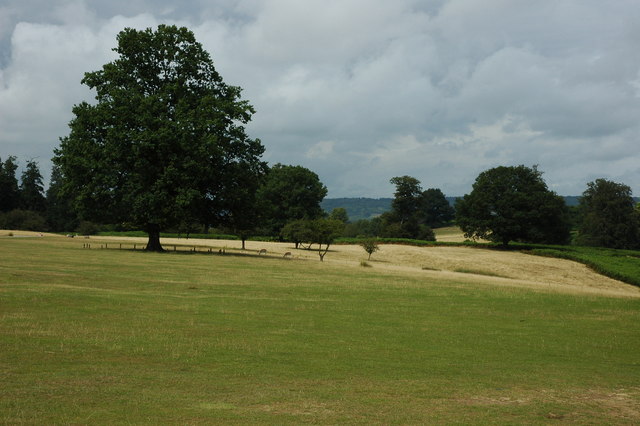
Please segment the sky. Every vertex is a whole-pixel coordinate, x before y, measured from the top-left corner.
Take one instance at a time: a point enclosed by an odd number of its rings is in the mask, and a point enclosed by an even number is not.
[[[48,181],[54,149],[67,134],[73,105],[93,99],[94,94],[80,82],[85,72],[97,70],[115,58],[116,34],[126,27],[143,29],[165,23],[189,27],[210,55],[226,83],[243,87],[243,96],[257,111],[247,129],[250,136],[261,140],[266,149],[264,161],[303,166],[315,171],[329,190],[328,197],[393,197],[392,177],[407,175],[420,179],[423,188],[440,188],[448,197],[468,194],[478,173],[500,165],[538,165],[549,188],[561,195],[581,195],[587,183],[601,177],[629,185],[636,196],[640,195],[640,1],[631,0],[323,0],[0,0],[0,159],[15,154],[21,167],[34,158]]]

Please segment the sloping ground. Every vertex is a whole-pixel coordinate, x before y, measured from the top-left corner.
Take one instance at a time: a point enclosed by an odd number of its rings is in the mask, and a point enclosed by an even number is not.
[[[492,285],[527,287],[537,290],[577,293],[586,293],[624,297],[640,297],[640,288],[617,281],[596,273],[583,264],[567,260],[535,256],[517,252],[506,252],[466,247],[419,247],[402,245],[384,244],[367,262],[373,269],[392,273],[416,275],[451,281],[470,281]],[[202,251],[211,248],[215,251],[223,249],[229,252],[258,255],[258,251],[266,249],[266,256],[282,258],[289,251],[293,260],[320,261],[314,250],[295,250],[291,243],[274,243],[246,241],[246,250],[241,251],[241,241],[164,238],[162,242],[167,250],[172,250],[175,244],[177,251],[195,247]],[[368,256],[359,245],[334,245],[325,258],[325,265],[340,264],[358,267]],[[78,243],[90,242],[96,248],[102,242],[119,241],[144,245],[146,238],[110,237],[92,237],[88,240],[77,236]],[[453,227],[439,230],[438,241],[465,241],[458,229]],[[0,237],[8,237],[9,233],[16,237],[60,237],[54,234],[43,234],[36,232],[2,230]]]
[[[419,247],[389,244],[384,244],[367,262],[373,269],[392,273],[417,275],[451,281],[470,281],[492,285],[527,287],[538,290],[577,293],[586,293],[625,297],[640,297],[640,288],[636,287],[608,278],[593,271],[586,266],[576,262],[560,259],[542,257],[516,252],[507,252],[465,247]],[[187,246],[196,247],[202,251],[211,246],[215,252],[223,248],[228,252],[258,255],[259,250],[266,249],[264,256],[282,258],[286,252],[291,252],[293,260],[320,261],[317,253],[312,250],[296,250],[291,243],[274,243],[246,241],[246,250],[241,251],[241,241],[221,240],[167,239],[161,240],[167,250],[172,250],[174,245],[183,249]],[[367,255],[359,245],[333,245],[324,262],[327,266],[340,264],[359,267],[362,261],[367,259]],[[91,241],[97,244],[101,241],[122,241],[123,237],[92,237]],[[147,241],[143,238],[131,238],[127,240],[143,244]]]

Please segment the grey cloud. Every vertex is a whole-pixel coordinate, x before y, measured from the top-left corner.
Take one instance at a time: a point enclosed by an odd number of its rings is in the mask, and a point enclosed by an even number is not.
[[[587,181],[602,176],[622,180],[640,193],[640,152],[636,149],[640,100],[639,4],[632,0],[622,0],[607,4],[593,0],[521,2],[494,0],[480,2],[460,0],[345,1],[243,0],[216,2],[189,0],[184,2],[139,0],[101,2],[76,0],[8,1],[0,10],[0,155],[42,151],[40,157],[49,157],[58,136],[64,136],[73,103],[92,97],[79,83],[83,72],[96,69],[110,59],[116,33],[125,26],[145,27],[164,22],[190,26],[210,53],[226,82],[244,87],[244,95],[258,110],[248,130],[264,141],[267,161],[305,165],[317,172],[330,189],[329,196],[391,196],[393,189],[387,180],[393,176],[408,174],[420,179],[425,187],[439,187],[452,196],[467,192],[479,171],[501,164],[539,164],[550,184],[561,194],[581,193]]]

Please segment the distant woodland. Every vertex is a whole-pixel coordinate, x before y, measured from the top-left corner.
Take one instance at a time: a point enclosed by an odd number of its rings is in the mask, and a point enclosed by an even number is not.
[[[394,198],[325,198],[321,203],[321,207],[325,212],[329,213],[335,208],[344,208],[347,212],[348,216],[351,221],[356,221],[362,219],[370,219],[378,216],[385,212],[391,210],[391,204]],[[577,206],[579,203],[579,196],[563,196],[567,206]],[[447,201],[453,206],[457,197],[446,197]],[[640,202],[640,197],[635,197],[635,202]]]

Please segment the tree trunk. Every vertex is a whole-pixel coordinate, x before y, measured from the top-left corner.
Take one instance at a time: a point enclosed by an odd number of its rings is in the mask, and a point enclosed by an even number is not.
[[[160,252],[164,251],[161,245],[160,240],[160,228],[158,224],[147,224],[147,232],[149,237],[146,249],[147,251]]]
[[[244,238],[241,238],[242,244],[242,250],[245,250],[245,244],[246,238],[242,237]]]
[[[328,251],[330,245],[328,243],[324,250],[323,252],[322,248],[322,244],[319,244],[318,252],[320,259],[321,262],[323,262],[323,260]]]

